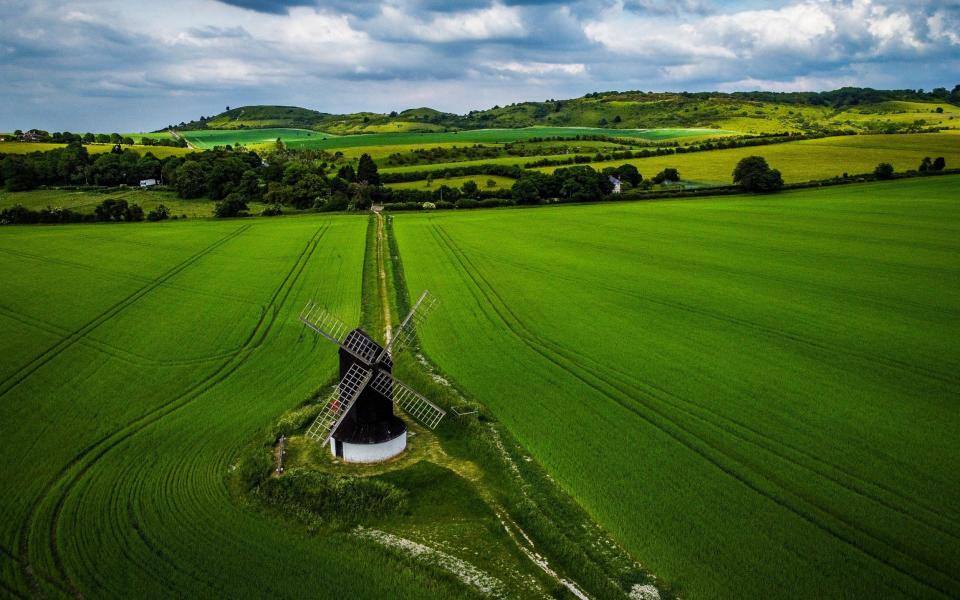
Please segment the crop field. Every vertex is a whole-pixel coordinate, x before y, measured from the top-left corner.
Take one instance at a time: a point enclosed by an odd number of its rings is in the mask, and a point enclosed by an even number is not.
[[[26,142],[0,142],[0,154],[26,154],[36,152],[45,152],[66,146],[66,144]],[[158,158],[163,158],[169,156],[181,156],[194,151],[186,148],[159,146],[142,146],[138,145],[128,146],[122,148],[133,150],[141,154],[151,153]],[[94,143],[83,145],[91,155],[110,152],[115,145]]]
[[[207,199],[181,199],[172,191],[145,191],[138,189],[131,189],[127,191],[104,193],[92,191],[83,191],[48,189],[22,192],[0,192],[0,210],[19,204],[33,210],[40,210],[47,207],[56,208],[67,208],[80,213],[92,213],[95,207],[106,199],[125,199],[130,204],[139,204],[147,213],[162,203],[169,211],[171,216],[185,215],[191,218],[204,217],[212,217],[215,202]],[[248,204],[250,214],[257,214],[267,206],[261,203],[252,202]]]
[[[960,597],[960,451],[957,403],[960,374],[960,177],[950,176],[747,197],[391,216],[409,292],[427,288],[443,300],[432,319],[444,324],[421,332],[423,350],[469,394],[486,404],[565,488],[645,565],[691,598],[910,598]]]
[[[350,597],[457,597],[457,589],[399,565],[378,547],[343,533],[314,538],[298,527],[286,527],[232,501],[225,479],[239,450],[267,422],[305,399],[335,373],[334,352],[303,334],[295,316],[308,298],[319,298],[346,319],[358,319],[366,218],[316,216],[252,221],[233,220],[121,226],[16,227],[0,229],[0,264],[5,281],[0,307],[0,403],[3,494],[0,498],[0,595],[7,597],[302,597],[306,591]]]
[[[635,159],[590,163],[596,169],[628,163],[635,164],[644,177],[651,177],[666,167],[678,168],[684,180],[710,184],[730,184],[732,172],[738,161],[746,156],[757,155],[765,157],[772,167],[780,169],[786,182],[800,182],[833,177],[843,173],[856,174],[871,173],[879,162],[890,162],[897,171],[916,169],[924,157],[944,157],[949,168],[960,166],[960,135],[952,133],[932,134],[866,135],[831,137],[769,145]],[[536,170],[551,172],[558,167],[545,167]]]
[[[263,129],[204,130],[188,131],[179,132],[190,145],[200,149],[210,149],[216,146],[220,146],[240,144],[250,146],[274,143],[277,138],[281,138],[286,144],[295,145],[300,142],[311,141],[315,138],[319,141],[325,138],[334,138],[334,135],[305,129],[283,128],[265,128]]]

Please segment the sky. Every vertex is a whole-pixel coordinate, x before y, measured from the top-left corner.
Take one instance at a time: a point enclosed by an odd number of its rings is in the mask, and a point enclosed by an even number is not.
[[[622,90],[687,91],[738,90],[816,91],[846,86],[929,89],[960,84],[960,0],[801,0],[797,1],[633,0],[464,0],[457,2],[427,0],[0,0],[0,132],[21,129],[121,132],[148,131],[251,103],[294,105],[332,113],[366,111],[385,112],[423,106],[459,113],[522,101],[577,97],[593,91]]]

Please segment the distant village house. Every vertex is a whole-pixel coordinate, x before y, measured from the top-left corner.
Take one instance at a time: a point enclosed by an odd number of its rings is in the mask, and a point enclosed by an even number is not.
[[[148,179],[140,180],[140,187],[142,188],[146,188],[156,186],[158,183],[156,179]]]

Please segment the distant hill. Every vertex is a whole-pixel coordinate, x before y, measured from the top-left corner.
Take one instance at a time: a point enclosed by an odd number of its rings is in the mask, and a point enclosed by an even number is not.
[[[921,90],[880,90],[848,87],[826,92],[722,92],[676,93],[632,91],[620,92],[599,92],[573,99],[517,103],[459,115],[424,107],[383,114],[364,112],[348,114],[332,114],[291,106],[247,106],[229,109],[221,114],[169,126],[178,130],[293,127],[339,134],[527,127],[537,125],[550,126],[636,128],[707,127],[758,133],[781,131],[806,131],[846,129],[858,131],[913,130],[929,127],[960,128],[960,88],[960,84],[951,91],[941,87],[927,93]]]

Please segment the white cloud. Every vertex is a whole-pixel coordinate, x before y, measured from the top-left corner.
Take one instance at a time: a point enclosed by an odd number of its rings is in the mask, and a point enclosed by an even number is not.
[[[436,14],[428,19],[420,19],[410,14],[404,7],[392,4],[386,4],[382,7],[377,29],[387,37],[400,38],[405,37],[423,41],[444,43],[449,42],[487,40],[522,36],[526,31],[520,12],[517,8],[495,3],[487,8],[460,12]]]
[[[568,75],[574,76],[583,74],[587,71],[585,65],[581,63],[558,63],[528,62],[524,63],[512,61],[508,62],[488,63],[486,66],[492,70],[508,72],[523,75],[533,75],[540,76],[553,74]]]

